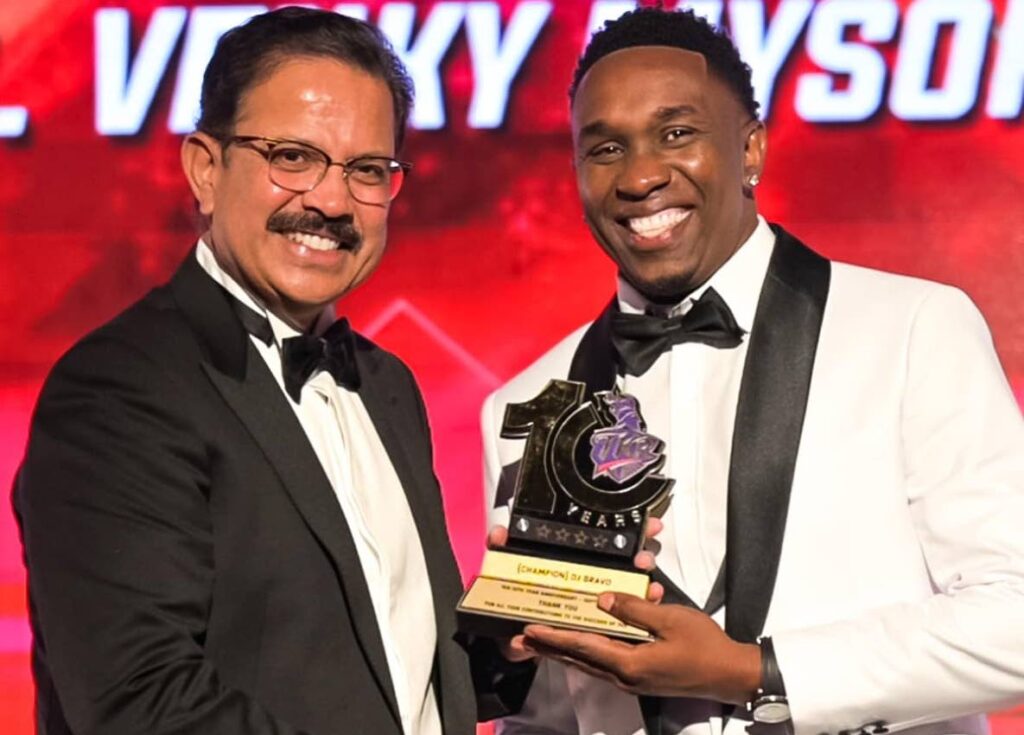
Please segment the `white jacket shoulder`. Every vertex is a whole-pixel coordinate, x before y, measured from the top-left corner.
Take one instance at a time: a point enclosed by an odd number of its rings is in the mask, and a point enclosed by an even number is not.
[[[509,403],[525,402],[539,393],[550,379],[566,379],[577,347],[584,334],[590,325],[586,323],[563,339],[516,376],[492,394],[487,400],[500,406]]]

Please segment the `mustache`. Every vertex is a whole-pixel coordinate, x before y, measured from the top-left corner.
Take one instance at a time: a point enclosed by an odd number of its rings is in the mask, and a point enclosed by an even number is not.
[[[309,212],[295,213],[279,212],[272,215],[267,222],[267,229],[272,232],[281,233],[292,231],[300,231],[306,233],[330,238],[339,241],[339,248],[356,252],[362,244],[362,235],[355,226],[351,214],[330,220],[317,212]]]

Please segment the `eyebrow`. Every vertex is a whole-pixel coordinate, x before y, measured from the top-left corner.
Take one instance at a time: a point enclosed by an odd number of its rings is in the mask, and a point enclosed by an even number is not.
[[[658,108],[653,118],[660,123],[680,116],[699,114],[697,108],[688,104],[681,104],[681,105]]]
[[[278,138],[279,141],[290,143],[295,143],[319,150],[326,153],[323,148],[323,147],[311,141],[301,138],[283,136]]]
[[[324,154],[331,160],[343,160],[350,161],[365,158],[394,158],[394,155],[382,152],[366,152],[344,159],[335,159],[321,145],[301,138],[277,136],[266,136],[282,143],[287,143],[298,144],[318,151]]]
[[[608,136],[612,134],[613,128],[602,120],[598,120],[581,127],[579,134],[580,138],[592,136]]]
[[[698,108],[688,104],[661,107],[656,110],[653,116],[653,122],[660,123],[682,116],[699,114]],[[582,127],[579,132],[579,138],[591,136],[610,136],[616,132],[615,128],[603,120],[597,120]]]

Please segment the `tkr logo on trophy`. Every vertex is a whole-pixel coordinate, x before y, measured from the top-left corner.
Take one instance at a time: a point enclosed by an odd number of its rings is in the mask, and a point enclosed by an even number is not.
[[[645,432],[645,426],[640,414],[636,399],[631,396],[606,392],[598,395],[616,421],[612,427],[595,430],[590,438],[591,450],[590,457],[594,465],[593,479],[606,475],[621,484],[662,461],[664,444],[661,440]]]
[[[665,465],[664,442],[647,432],[635,397],[613,390],[596,393],[591,401],[586,400],[586,385],[574,381],[552,380],[538,396],[528,402],[507,405],[502,437],[527,439],[513,497],[510,536],[523,541],[549,544],[567,536],[557,531],[567,530],[570,541],[563,546],[599,548],[614,556],[631,556],[643,542],[643,522],[648,511],[662,511],[673,481],[657,473]],[[581,534],[580,525],[594,530]],[[589,542],[575,544],[573,540],[587,538]]]

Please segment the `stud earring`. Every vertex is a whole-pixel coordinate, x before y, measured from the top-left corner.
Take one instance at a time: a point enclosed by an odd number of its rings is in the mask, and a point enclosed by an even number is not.
[[[749,187],[755,187],[759,184],[760,180],[759,175],[755,173],[748,178],[747,182]]]

